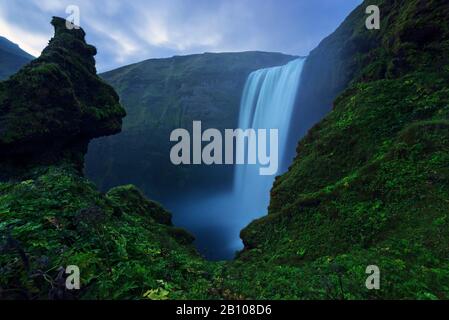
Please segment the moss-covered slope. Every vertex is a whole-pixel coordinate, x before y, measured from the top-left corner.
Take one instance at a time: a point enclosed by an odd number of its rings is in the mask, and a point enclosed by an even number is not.
[[[214,276],[213,270],[196,252],[191,244],[192,237],[184,231],[171,226],[169,214],[158,205],[147,200],[132,186],[118,187],[105,194],[98,193],[94,185],[69,168],[51,167],[34,179],[20,182],[0,184],[0,299],[59,299],[63,298],[94,299],[132,299],[143,298],[146,292],[152,299],[185,298],[210,298],[209,285]],[[65,267],[75,265],[80,268],[81,290],[65,290]]]
[[[348,52],[341,63],[351,67],[352,85],[335,101],[333,110],[327,118],[313,128],[299,144],[297,157],[287,173],[277,179],[272,190],[269,215],[252,223],[241,232],[246,247],[237,260],[230,264],[228,285],[248,297],[261,298],[449,298],[449,232],[449,173],[447,164],[449,159],[449,31],[448,27],[449,11],[446,1],[402,1],[386,0],[365,2],[345,22],[335,34],[341,36],[341,30],[352,30],[342,42],[343,50]],[[377,4],[381,7],[382,29],[369,31],[364,26],[366,16],[364,10],[368,4]],[[367,290],[365,268],[370,265],[377,265],[381,271],[381,290]]]

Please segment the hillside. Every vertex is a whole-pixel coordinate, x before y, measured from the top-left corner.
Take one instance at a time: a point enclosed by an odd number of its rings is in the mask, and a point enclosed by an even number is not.
[[[19,48],[19,46],[11,42],[7,39],[0,36],[0,80],[6,79],[11,75],[18,71],[21,67],[33,59],[35,58]]]
[[[448,233],[449,191],[449,174],[447,166],[449,158],[449,58],[449,31],[448,27],[449,11],[446,1],[375,1],[384,14],[380,31],[369,31],[364,27],[366,2],[359,7],[325,43],[338,40],[342,45],[341,65],[350,70],[351,84],[336,100],[332,112],[309,132],[297,147],[297,157],[287,173],[277,179],[271,193],[269,215],[252,223],[240,233],[246,246],[239,258],[229,266],[227,286],[248,297],[255,298],[359,299],[375,298],[440,299],[449,298],[449,237]],[[381,274],[381,290],[367,290],[365,286],[367,265],[379,266]]]
[[[230,185],[233,174],[233,168],[229,166],[216,167],[212,168],[205,166],[177,167],[172,165],[169,158],[170,148],[173,144],[169,141],[170,133],[175,128],[186,128],[191,130],[193,120],[202,120],[202,128],[235,128],[237,124],[241,96],[245,82],[249,73],[257,69],[285,64],[296,57],[276,53],[256,52],[245,52],[241,53],[210,53],[161,59],[153,59],[111,71],[101,75],[105,80],[115,88],[127,113],[122,132],[118,135],[93,141],[90,147],[86,164],[86,173],[101,189],[105,190],[115,185],[132,182],[147,194],[160,200],[173,197],[188,186],[190,191],[195,188],[205,189],[225,187]]]

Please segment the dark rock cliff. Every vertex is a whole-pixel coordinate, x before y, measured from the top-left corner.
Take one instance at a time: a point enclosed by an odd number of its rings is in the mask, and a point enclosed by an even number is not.
[[[55,35],[40,57],[31,62],[8,80],[0,83],[0,158],[1,176],[5,179],[24,172],[31,167],[41,164],[53,164],[67,160],[81,170],[89,141],[94,138],[119,132],[125,112],[120,105],[118,96],[113,89],[96,75],[95,60],[96,48],[85,43],[85,32],[81,29],[68,30],[65,26],[65,19],[55,18],[51,21],[55,29]]]

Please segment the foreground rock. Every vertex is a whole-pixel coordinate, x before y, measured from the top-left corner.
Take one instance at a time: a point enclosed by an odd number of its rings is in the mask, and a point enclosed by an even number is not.
[[[5,178],[22,173],[33,166],[55,164],[67,161],[81,170],[89,141],[96,137],[118,133],[125,113],[114,90],[96,75],[94,55],[97,53],[95,47],[85,44],[85,32],[81,29],[67,30],[63,19],[54,18],[52,23],[55,28],[55,35],[40,57],[31,62],[8,80],[0,83],[0,159],[1,177]]]

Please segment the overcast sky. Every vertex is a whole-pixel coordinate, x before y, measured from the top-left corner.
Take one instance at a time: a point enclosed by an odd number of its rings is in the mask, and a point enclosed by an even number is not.
[[[53,34],[53,29],[49,23],[53,15],[67,17],[66,11],[67,5],[77,5],[80,9],[80,21],[87,34],[87,41],[98,48],[97,63],[98,71],[104,71],[150,58],[156,58],[195,53],[257,50],[281,52],[298,55],[306,55],[326,36],[331,33],[362,0],[0,0],[0,35],[18,44],[22,49],[37,57]]]

